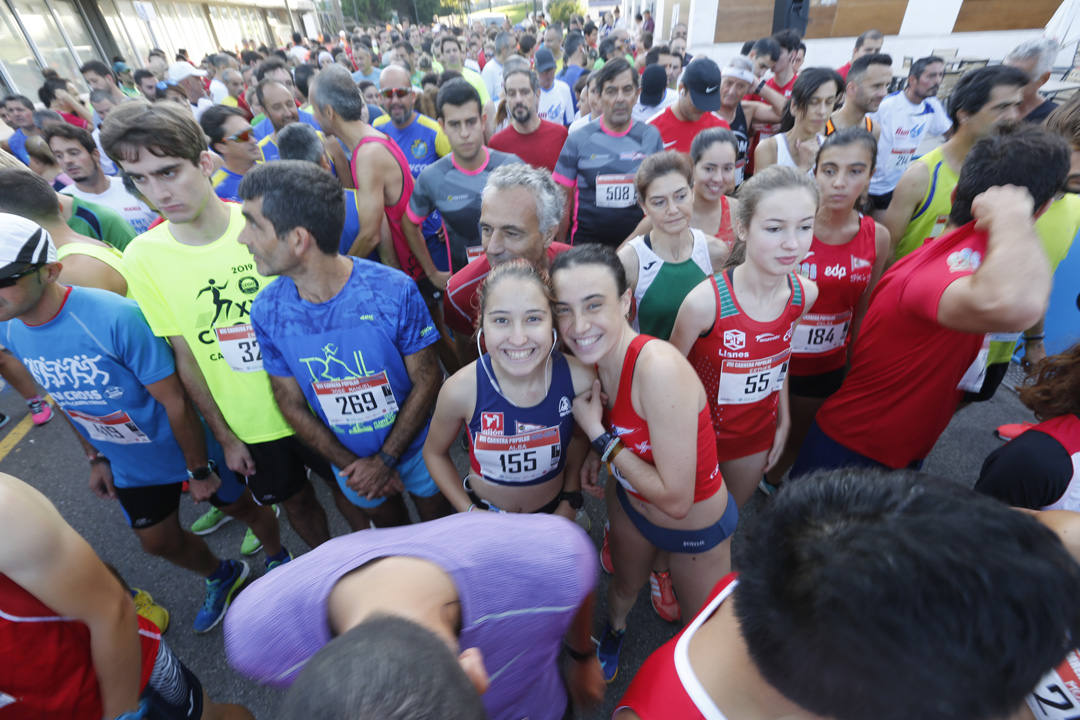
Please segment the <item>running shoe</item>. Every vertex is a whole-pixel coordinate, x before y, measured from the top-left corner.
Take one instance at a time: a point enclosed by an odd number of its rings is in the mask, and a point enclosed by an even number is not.
[[[681,611],[673,587],[669,571],[658,571],[653,570],[650,575],[651,601],[653,609],[662,620],[672,623],[681,621]]]
[[[249,556],[258,552],[262,547],[262,543],[254,533],[252,529],[248,527],[242,542],[240,550],[241,554],[245,556]]]
[[[614,631],[608,623],[605,629],[603,636],[597,648],[597,656],[601,664],[606,683],[613,683],[618,673],[619,657],[626,630]]]
[[[31,413],[31,417],[34,425],[40,426],[45,424],[52,418],[53,414],[51,406],[40,398],[36,398],[27,402],[29,408]]]
[[[280,566],[285,564],[293,559],[292,555],[286,549],[286,554],[284,559],[274,559],[266,558],[265,564],[266,572],[269,572]]]
[[[198,611],[194,623],[194,631],[201,634],[208,632],[216,626],[222,619],[234,596],[250,574],[250,569],[246,562],[231,560],[227,560],[231,571],[227,578],[218,580],[206,579],[206,596],[202,608]]]
[[[582,508],[576,511],[575,522],[587,533],[591,532],[591,518],[585,510],[586,509]]]
[[[1027,430],[1034,426],[1035,423],[1025,422],[1020,423],[1004,424],[995,429],[995,435],[1000,439],[1007,442],[1012,440]]]
[[[190,527],[191,532],[197,535],[206,535],[215,531],[234,518],[226,514],[219,508],[211,506],[209,510],[196,520]]]
[[[162,634],[168,629],[170,616],[168,610],[160,604],[155,603],[152,597],[147,591],[135,588],[131,588],[131,593],[138,616],[139,615],[148,620],[158,627]]]
[[[610,575],[614,573],[609,542],[610,527],[605,525],[603,540],[600,555],[600,563],[604,572]]]

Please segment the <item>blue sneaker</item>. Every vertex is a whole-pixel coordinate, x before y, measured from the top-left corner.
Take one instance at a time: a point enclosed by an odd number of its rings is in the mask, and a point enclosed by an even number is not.
[[[614,631],[609,624],[605,629],[603,636],[597,648],[597,656],[601,664],[606,682],[610,683],[614,681],[618,673],[619,657],[626,630]]]
[[[286,550],[285,555],[283,559],[275,559],[267,558],[265,561],[265,565],[266,573],[285,564],[293,559],[291,553]]]
[[[200,634],[208,632],[216,626],[222,619],[235,594],[243,584],[250,574],[250,567],[243,561],[227,560],[232,573],[226,578],[218,580],[206,579],[206,596],[202,608],[198,611],[194,623],[194,631]]]

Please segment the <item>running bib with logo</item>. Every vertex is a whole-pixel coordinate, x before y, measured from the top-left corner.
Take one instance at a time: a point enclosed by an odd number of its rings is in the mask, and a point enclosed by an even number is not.
[[[831,314],[807,314],[799,322],[794,331],[792,342],[792,351],[799,354],[817,354],[826,353],[842,347],[847,338],[852,312],[848,310],[841,313]]]
[[[467,262],[471,262],[484,255],[484,250],[482,245],[478,246],[468,247],[466,249]]]
[[[990,342],[990,335],[984,336],[982,344],[976,358],[966,371],[958,384],[957,389],[968,392],[977,393],[981,391],[986,374]]]
[[[633,206],[637,200],[633,174],[604,174],[596,176],[596,206],[602,208],[625,208]]]
[[[891,167],[898,170],[904,170],[911,162],[916,152],[916,148],[911,148],[901,149],[893,148],[891,155]]]
[[[1036,688],[1026,699],[1028,707],[1037,720],[1076,720],[1080,715],[1080,653],[1073,649],[1056,668],[1048,673],[1041,679]]]
[[[483,477],[489,481],[505,484],[531,484],[556,470],[559,466],[561,455],[560,431],[557,425],[511,436],[479,434],[474,438],[473,454],[479,464]]]
[[[258,372],[263,370],[262,354],[252,326],[248,324],[239,324],[234,326],[214,328],[222,355],[232,370],[239,372]]]
[[[80,424],[87,432],[92,440],[121,444],[138,444],[151,442],[148,436],[138,427],[127,413],[123,411],[117,411],[105,416],[94,416],[74,410],[66,410],[69,417],[74,421]]]
[[[349,426],[372,423],[390,414],[398,412],[398,406],[385,372],[366,377],[312,382],[312,385],[328,424],[336,426]]]
[[[762,400],[772,393],[780,390],[787,371],[789,350],[772,357],[755,360],[726,360],[722,362],[720,379],[718,385],[717,403],[724,405],[751,404]]]

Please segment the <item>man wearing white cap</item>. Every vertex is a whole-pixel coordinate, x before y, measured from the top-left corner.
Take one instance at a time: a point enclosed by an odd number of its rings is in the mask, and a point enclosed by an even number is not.
[[[177,85],[187,96],[196,121],[200,119],[203,112],[213,105],[213,101],[209,98],[200,79],[207,75],[206,71],[197,68],[190,63],[183,61],[178,61],[170,65],[166,73],[166,82]]]

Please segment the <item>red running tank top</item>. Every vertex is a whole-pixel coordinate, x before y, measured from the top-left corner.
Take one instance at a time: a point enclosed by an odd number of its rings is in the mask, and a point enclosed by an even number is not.
[[[876,223],[872,217],[861,216],[859,230],[848,242],[840,245],[832,245],[821,242],[815,237],[808,253],[801,265],[799,273],[817,283],[819,294],[812,311],[803,317],[795,331],[792,343],[792,358],[789,370],[792,375],[806,376],[835,371],[846,364],[852,317],[856,306],[868,287],[876,257]]]
[[[640,334],[632,340],[625,356],[614,404],[606,413],[605,422],[622,441],[627,449],[649,464],[654,464],[650,435],[647,422],[639,416],[632,406],[631,393],[636,363],[641,350],[645,344],[657,338]],[[718,467],[709,406],[699,412],[696,445],[697,462],[693,502],[697,503],[714,495],[722,487],[722,476]],[[617,470],[613,465],[609,465],[610,472],[624,488],[638,499],[647,502]]]
[[[103,711],[97,677],[92,662],[89,630],[83,622],[60,616],[4,574],[0,574],[0,705],[0,718],[33,718],[37,720],[101,720]],[[140,688],[145,688],[153,669],[161,639],[159,628],[140,616],[138,620],[142,654]]]
[[[735,242],[735,235],[731,218],[729,197],[725,196],[721,196],[722,215],[720,225],[712,235],[720,239],[731,249]]]
[[[729,574],[713,588],[703,608],[681,632],[650,655],[638,671],[626,692],[616,707],[616,712],[623,708],[631,709],[643,720],[703,720],[708,717],[714,720],[725,718],[706,691],[689,663],[689,645],[694,635],[731,595],[737,585],[737,575]]]
[[[740,307],[731,287],[731,269],[725,274],[717,274],[710,279],[715,295],[717,314],[712,329],[692,345],[688,359],[702,380],[709,402],[719,458],[731,459],[759,452],[763,448],[747,446],[746,439],[766,436],[770,447],[776,423],[779,394],[788,369],[793,332],[804,305],[802,284],[795,272],[788,275],[790,294],[787,305],[775,320],[764,322],[753,320]]]
[[[402,192],[397,202],[391,206],[385,206],[385,213],[389,226],[396,256],[403,271],[415,280],[424,278],[425,274],[409,247],[402,226],[401,218],[405,215],[415,183],[409,168],[409,164],[400,148],[390,138],[374,136],[361,139],[353,150],[351,161],[351,166],[354,182],[358,185],[357,155],[362,145],[372,142],[382,145],[393,156],[399,167],[402,177]]]

